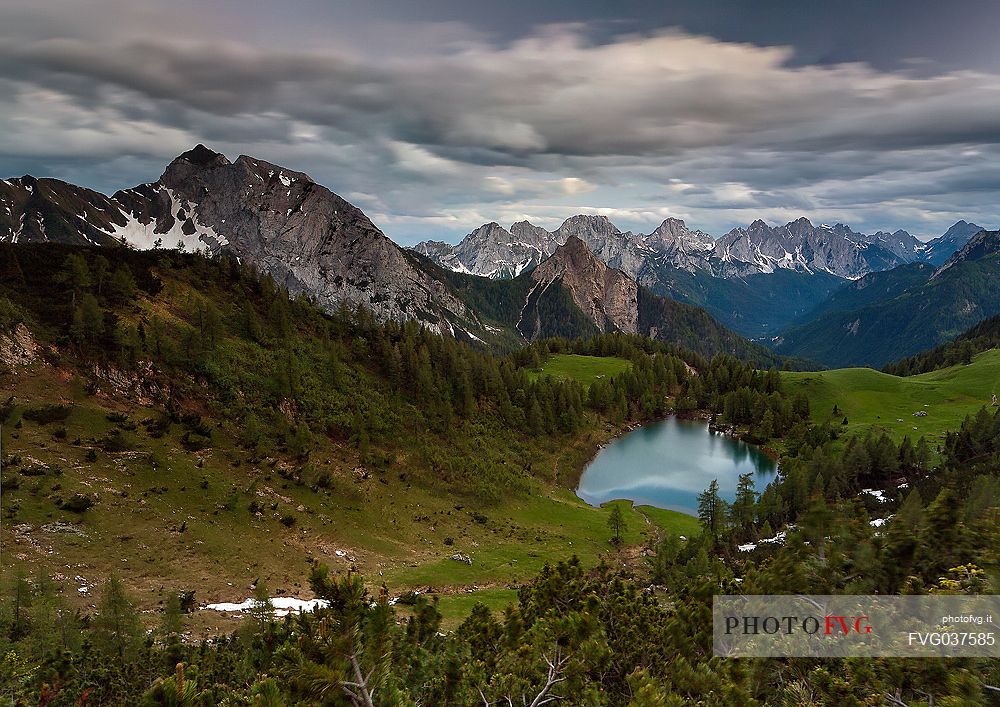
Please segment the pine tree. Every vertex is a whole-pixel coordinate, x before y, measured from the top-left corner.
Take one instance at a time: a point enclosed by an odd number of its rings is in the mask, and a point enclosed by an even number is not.
[[[608,526],[614,534],[613,542],[617,545],[621,543],[621,534],[626,525],[624,517],[619,504],[615,503],[612,507],[607,523]]]
[[[126,265],[120,264],[113,272],[107,284],[106,290],[108,299],[119,304],[124,304],[129,302],[135,297],[137,286],[131,271]]]
[[[754,508],[756,501],[756,494],[754,490],[754,482],[752,473],[746,473],[739,476],[735,498],[731,506],[731,517],[732,523],[739,539],[747,538],[752,529],[754,518]]]
[[[257,625],[260,630],[264,630],[268,626],[274,621],[274,610],[269,590],[266,583],[263,579],[258,579],[254,589],[252,601],[248,614]]]
[[[164,608],[160,630],[161,634],[166,638],[175,637],[181,634],[183,630],[183,614],[179,594],[173,591],[168,594]]]
[[[106,583],[97,615],[93,621],[94,635],[97,645],[108,654],[113,656],[124,664],[130,663],[135,657],[142,635],[142,627],[137,609],[127,594],[121,582],[115,574],[111,574]]]
[[[722,529],[725,510],[725,503],[718,494],[719,487],[717,479],[713,479],[708,488],[698,496],[698,515],[705,533],[712,539],[713,545],[717,544]]]
[[[71,308],[75,311],[78,298],[82,292],[93,285],[93,278],[86,260],[83,256],[77,253],[72,253],[67,256],[62,269],[56,277],[56,281],[67,286],[71,296]]]

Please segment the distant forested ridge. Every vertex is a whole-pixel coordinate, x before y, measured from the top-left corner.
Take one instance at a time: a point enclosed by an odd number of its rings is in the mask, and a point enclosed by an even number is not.
[[[915,355],[889,364],[883,368],[884,372],[900,376],[916,375],[960,364],[968,364],[977,353],[1000,347],[1000,316],[994,316],[981,322],[965,332],[952,341]]]

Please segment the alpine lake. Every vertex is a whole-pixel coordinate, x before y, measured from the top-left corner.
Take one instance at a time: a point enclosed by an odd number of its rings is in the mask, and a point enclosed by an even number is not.
[[[728,502],[734,499],[739,475],[746,473],[753,474],[756,492],[760,493],[777,474],[778,463],[760,449],[724,433],[712,430],[705,420],[683,420],[673,416],[636,429],[611,442],[600,451],[584,470],[576,494],[589,504],[597,506],[609,501],[621,499],[633,501],[637,505],[645,505],[697,515],[697,496],[715,479],[718,483],[720,496]]]

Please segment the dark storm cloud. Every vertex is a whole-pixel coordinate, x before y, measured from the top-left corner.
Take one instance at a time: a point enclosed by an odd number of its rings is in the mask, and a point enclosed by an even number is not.
[[[803,26],[809,12],[830,15],[823,7],[797,6],[795,17],[779,18],[766,2],[737,35],[736,20],[747,8],[711,13],[705,4],[680,4],[672,19],[649,3],[623,3],[647,18],[613,16],[606,3],[554,3],[506,23],[475,4],[430,3],[408,23],[418,4],[396,4],[395,22],[375,18],[387,5],[301,3],[278,14],[277,5],[220,2],[211,13],[187,3],[53,2],[12,7],[0,25],[1,162],[7,173],[50,172],[107,190],[156,177],[163,162],[199,140],[233,155],[246,152],[302,170],[346,195],[352,194],[392,236],[460,235],[486,220],[508,221],[525,216],[551,224],[578,210],[595,210],[623,220],[622,227],[644,228],[670,214],[717,232],[758,215],[779,219],[805,213],[819,220],[847,220],[858,226],[906,227],[924,236],[942,231],[959,203],[970,219],[993,223],[1000,215],[990,196],[999,179],[989,164],[1000,136],[1000,77],[983,57],[960,68],[941,62],[912,71],[902,55],[865,54],[854,42],[811,62],[804,37],[765,47]],[[864,35],[858,8],[849,2],[827,31],[851,24]],[[925,5],[912,3],[911,35],[929,28]],[[967,3],[962,18],[984,10]],[[770,31],[761,17],[781,20]]]

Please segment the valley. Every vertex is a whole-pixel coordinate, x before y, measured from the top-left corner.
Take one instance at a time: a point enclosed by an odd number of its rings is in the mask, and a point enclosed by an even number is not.
[[[448,612],[470,606],[469,591],[510,599],[514,586],[538,573],[544,563],[576,556],[590,566],[609,551],[606,509],[588,507],[567,488],[599,446],[622,430],[627,422],[584,415],[571,432],[537,436],[504,426],[491,413],[466,420],[447,435],[437,422],[397,428],[383,438],[379,423],[337,412],[337,397],[316,401],[314,391],[331,385],[355,411],[362,404],[356,388],[367,389],[368,415],[395,415],[389,387],[364,354],[336,348],[326,353],[304,335],[323,322],[316,309],[268,310],[266,292],[241,291],[240,277],[195,256],[174,255],[170,267],[155,255],[133,254],[116,266],[133,278],[130,300],[101,299],[120,315],[116,328],[142,322],[147,353],[160,361],[155,368],[130,364],[127,350],[82,366],[97,339],[113,332],[82,332],[77,346],[60,339],[64,307],[44,295],[62,291],[58,276],[30,277],[31,286],[0,297],[9,326],[1,339],[7,352],[3,417],[3,548],[18,561],[4,565],[2,581],[10,582],[22,569],[47,570],[67,583],[72,602],[86,611],[95,609],[94,586],[114,571],[122,575],[146,612],[155,612],[171,591],[194,591],[196,604],[243,601],[259,580],[280,597],[309,594],[302,580],[314,559],[342,570],[354,567],[399,593],[430,588],[441,595],[447,622],[464,618]],[[633,366],[625,358],[555,354],[526,379],[558,378],[583,387],[601,378],[608,382]],[[293,397],[300,421],[291,428],[269,415],[265,396],[284,387]],[[286,333],[300,351],[295,355],[254,330],[252,321],[289,317]],[[642,546],[656,534],[638,513],[627,511],[626,543]],[[454,465],[474,456],[494,474],[494,483],[468,487],[462,479],[476,479]],[[192,615],[192,632],[225,630],[233,618],[202,611]],[[667,513],[658,516],[662,529],[694,535],[699,525],[693,517]],[[53,263],[32,258],[31,249],[15,251],[19,272],[46,271]],[[95,505],[81,513],[60,507],[79,493]],[[233,425],[222,411],[230,404],[244,409],[242,425]],[[324,409],[327,428],[313,420],[313,434],[301,416]],[[327,356],[322,370],[310,372],[303,365],[317,355]],[[256,360],[256,370],[239,372],[236,360]],[[420,438],[429,432],[441,447],[433,453]],[[470,557],[472,564],[452,559],[452,554]],[[233,330],[222,321],[243,321]],[[202,362],[192,368],[185,355]]]
[[[996,191],[1000,70],[994,58],[1000,3],[716,3],[428,2],[44,2],[0,1],[0,609],[0,707],[989,707],[1000,703],[1000,236]]]
[[[864,368],[801,373],[760,368],[760,350],[746,343],[737,349],[746,359],[719,353],[710,358],[676,344],[614,329],[574,340],[549,336],[506,353],[493,353],[410,322],[379,321],[364,307],[329,312],[234,259],[168,251],[41,244],[0,245],[0,351],[3,355],[3,507],[1,584],[51,593],[59,616],[107,616],[111,576],[134,601],[137,625],[160,650],[193,651],[202,637],[233,636],[211,649],[226,654],[267,631],[294,631],[292,623],[257,623],[256,596],[339,601],[329,580],[381,598],[365,607],[390,613],[399,632],[430,620],[444,647],[525,611],[551,581],[556,602],[580,582],[596,582],[601,597],[648,586],[642,629],[668,621],[655,645],[669,645],[668,635],[704,635],[705,623],[665,614],[661,600],[695,607],[685,587],[746,584],[751,591],[788,586],[785,564],[817,539],[812,523],[824,523],[827,504],[851,520],[851,537],[831,536],[839,556],[858,546],[878,547],[877,531],[896,510],[909,524],[905,488],[937,500],[948,497],[947,478],[930,472],[930,463],[967,465],[963,443],[950,441],[931,455],[907,446],[902,423],[886,425],[878,412],[927,404],[927,417],[913,418],[933,444],[946,429],[981,438],[962,418],[982,407],[982,392],[1000,367],[997,351],[980,352],[971,363],[900,379]],[[753,473],[700,478],[680,511],[616,500],[595,508],[575,496],[581,473],[601,447],[642,425],[633,435],[654,434],[657,422],[673,414],[709,417],[747,442],[782,450],[781,473],[768,487],[753,489]],[[969,552],[989,563],[989,540],[972,541],[982,513],[998,497],[988,475],[977,477],[959,513],[969,523]],[[929,583],[955,560],[920,554],[907,565]],[[683,461],[676,439],[653,454],[656,474]],[[165,640],[158,623],[182,597],[190,604]],[[587,266],[564,273],[601,273],[603,284],[624,282],[582,254]],[[733,451],[728,463],[756,454],[743,440],[715,439]],[[206,609],[206,604],[246,601],[252,606],[243,613]],[[937,525],[919,521],[919,548],[929,548]],[[849,435],[851,465],[828,465]],[[878,581],[889,592],[903,579],[891,573]],[[831,418],[833,403],[850,418],[846,426]],[[995,417],[979,412],[973,424],[990,426]],[[123,670],[141,670],[142,662],[125,662]]]

